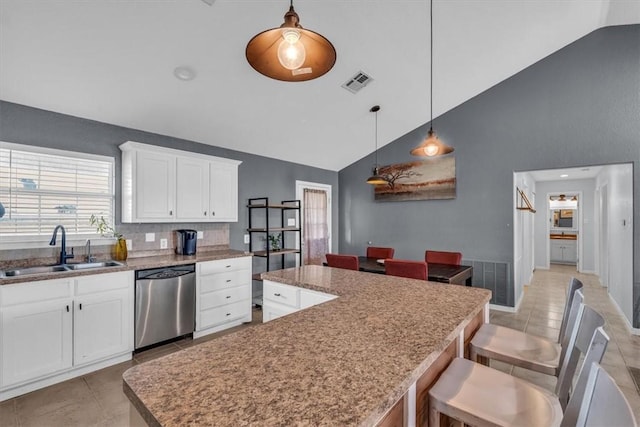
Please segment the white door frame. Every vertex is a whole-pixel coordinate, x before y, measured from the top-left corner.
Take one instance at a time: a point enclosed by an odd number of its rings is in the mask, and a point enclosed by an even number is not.
[[[328,235],[328,245],[329,251],[331,251],[332,245],[332,186],[328,184],[319,183],[296,180],[295,182],[296,190],[296,199],[301,200],[300,219],[300,227],[302,230],[302,224],[304,216],[304,208],[303,204],[304,198],[304,189],[309,188],[307,189],[324,190],[327,194],[327,213]],[[302,259],[303,249],[296,246],[296,249],[301,249],[299,259],[300,260]],[[304,243],[304,239],[300,239]],[[298,265],[301,265],[300,261]]]

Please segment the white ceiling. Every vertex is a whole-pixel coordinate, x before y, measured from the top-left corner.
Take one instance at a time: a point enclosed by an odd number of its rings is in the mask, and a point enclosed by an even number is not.
[[[290,2],[283,0],[217,0],[210,6],[199,0],[0,0],[0,99],[62,113],[337,171],[374,151],[374,119],[369,107],[379,103],[378,139],[380,147],[429,121],[428,0],[296,0],[294,4],[303,26],[326,36],[337,49],[337,65],[326,75],[310,82],[284,83],[260,75],[249,66],[244,55],[246,44],[256,33],[280,25]],[[434,117],[440,115],[599,27],[640,22],[640,2],[636,0],[435,0],[434,5]],[[361,69],[375,79],[355,96],[340,86]],[[195,79],[188,82],[177,80],[172,73],[177,66],[189,66],[198,72]]]
[[[570,168],[529,171],[528,173],[536,182],[543,181],[579,180],[580,179],[593,179],[599,174],[603,167],[601,166],[585,166],[587,167]]]

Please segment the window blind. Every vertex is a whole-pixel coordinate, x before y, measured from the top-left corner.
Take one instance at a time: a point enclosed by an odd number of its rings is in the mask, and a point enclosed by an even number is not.
[[[96,234],[95,227],[90,225],[89,220],[92,214],[101,215],[113,225],[114,213],[114,185],[113,181],[114,165],[113,159],[106,158],[102,160],[92,156],[69,152],[62,154],[52,154],[28,149],[25,145],[25,150],[0,147],[0,202],[4,206],[5,214],[0,220],[0,236],[28,236],[49,235],[57,224],[63,225],[68,234]]]

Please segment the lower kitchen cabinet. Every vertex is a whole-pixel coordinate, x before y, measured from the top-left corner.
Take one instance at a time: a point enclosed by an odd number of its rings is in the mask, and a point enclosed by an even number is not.
[[[275,282],[268,280],[263,280],[263,323],[267,322],[312,306],[337,298],[337,296],[329,294]]]
[[[0,401],[130,359],[133,349],[133,272],[120,272],[5,285],[0,287]]]
[[[557,263],[576,264],[578,259],[577,254],[577,240],[551,239],[550,242],[550,261]]]
[[[87,364],[115,354],[131,351],[133,346],[132,340],[133,334],[133,297],[131,292],[133,288],[133,275],[129,272],[80,277],[76,280],[76,297],[74,301],[74,354],[73,361],[74,365]]]
[[[251,280],[252,265],[250,256],[242,257],[202,262],[197,264],[196,283],[196,328],[194,334],[194,339],[212,333],[252,321]]]

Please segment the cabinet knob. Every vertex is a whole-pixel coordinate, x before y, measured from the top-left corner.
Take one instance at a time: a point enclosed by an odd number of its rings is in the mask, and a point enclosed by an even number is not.
[[[274,293],[274,296],[280,297],[282,295],[279,293]]]
[[[170,210],[169,213],[170,217],[172,214],[172,210]]]
[[[227,279],[226,282],[227,283],[231,282],[231,279]]]
[[[206,210],[205,212],[204,210],[204,216],[208,215],[207,214]]]
[[[232,266],[230,265],[226,265],[225,268],[229,268]]]
[[[227,313],[226,316],[230,316],[231,314],[232,313]]]
[[[82,305],[80,302],[79,307],[79,309],[82,310]]]
[[[212,211],[211,214],[213,216],[215,216],[215,211]]]
[[[69,312],[69,305],[66,305],[66,311]]]
[[[228,296],[225,297],[228,299],[230,299],[232,297],[228,295]]]

